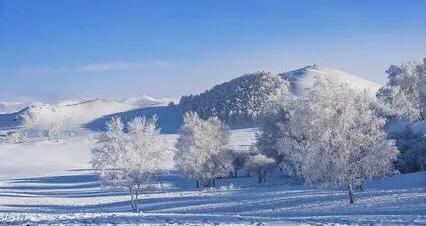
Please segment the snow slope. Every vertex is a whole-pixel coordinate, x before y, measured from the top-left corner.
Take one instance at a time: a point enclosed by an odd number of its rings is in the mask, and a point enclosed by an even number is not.
[[[0,101],[0,114],[5,114],[15,112],[25,107],[25,104],[20,102],[6,102],[2,101],[1,103]]]
[[[70,102],[56,104],[54,105],[39,103],[33,104],[15,113],[4,114],[0,114],[0,130],[15,129],[21,127],[32,130],[44,130],[48,128],[50,124],[57,123],[62,128],[69,130],[73,130],[90,121],[103,116],[104,115],[130,110],[136,108],[133,106],[101,99],[95,99],[87,101],[69,104]]]
[[[314,85],[315,81],[327,79],[337,82],[342,83],[346,83],[349,87],[359,91],[366,90],[374,97],[376,93],[380,86],[380,85],[370,81],[361,78],[339,70],[331,68],[321,66],[317,65],[311,65],[306,67],[292,71],[280,74],[286,80],[290,81],[291,87],[294,93],[299,94],[305,90],[310,88]]]
[[[31,106],[26,108],[20,112],[18,117],[23,117],[20,115],[30,114],[35,116],[31,118],[30,117],[29,121],[24,121],[21,123],[35,123],[40,122],[59,121],[65,123],[76,124],[80,124],[87,121],[101,116],[107,114],[128,110],[133,107],[126,105],[106,100],[100,99],[95,99],[75,104],[65,105],[52,106],[46,105],[39,105]]]
[[[165,105],[169,104],[170,102],[174,102],[176,101],[172,98],[155,98],[145,95],[138,97],[130,97],[123,100],[120,102],[128,105],[130,105],[140,107],[152,106]]]
[[[55,104],[48,104],[36,102],[26,107],[23,107],[20,111],[4,114],[0,114],[0,131],[6,131],[16,129],[22,127],[28,130],[46,130],[52,123],[56,123],[65,130],[76,132],[82,132],[81,128],[90,122],[98,119],[102,119],[104,116],[111,115],[134,110],[139,108],[143,109],[149,106],[162,108],[162,106],[166,107],[174,99],[168,98],[163,98],[155,99],[144,95],[143,97],[129,98],[121,102],[117,102],[101,99],[95,99],[82,102],[69,100],[59,102]],[[104,120],[99,127],[102,128],[106,125]],[[133,114],[133,117],[138,116]]]
[[[85,124],[85,128],[86,128],[92,131],[104,131],[106,122],[111,120],[112,117],[117,117],[121,118],[124,123],[126,123],[136,117],[140,116],[144,116],[151,119],[155,114],[158,118],[157,126],[160,128],[160,133],[172,134],[176,134],[183,122],[182,112],[177,109],[173,106],[149,106],[151,107],[140,108],[122,112],[112,114],[103,116]]]
[[[217,182],[218,188],[214,190],[195,189],[195,182],[182,180],[173,170],[173,163],[168,166],[171,170],[167,173],[161,173],[152,183],[152,189],[143,194],[140,205],[143,212],[138,214],[129,212],[129,198],[123,191],[101,188],[88,164],[90,148],[94,141],[89,137],[75,137],[61,142],[36,141],[20,144],[0,144],[0,172],[2,172],[0,182],[0,224],[31,224],[64,224],[68,225],[83,224],[184,224],[215,224],[219,223],[244,225],[261,223],[280,225],[298,224],[313,225],[329,224],[394,225],[417,225],[426,224],[426,172],[402,175],[381,179],[367,183],[365,192],[356,192],[356,202],[353,206],[348,204],[346,191],[342,189],[322,190],[293,184],[284,178],[260,186],[256,185],[256,178],[244,177],[233,179],[221,179]],[[244,149],[254,142],[254,130],[250,129],[232,130],[230,147]],[[164,142],[171,147],[177,138],[176,134],[162,135]]]

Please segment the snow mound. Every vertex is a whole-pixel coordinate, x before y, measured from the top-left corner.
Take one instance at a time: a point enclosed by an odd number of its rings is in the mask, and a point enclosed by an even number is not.
[[[358,77],[342,71],[335,69],[321,66],[317,65],[311,65],[306,67],[288,72],[280,74],[283,78],[289,81],[293,92],[296,94],[300,94],[312,87],[316,81],[326,79],[336,82],[341,83],[345,83],[352,89],[361,91],[365,90],[374,97],[380,85],[375,83]]]
[[[174,99],[172,98],[155,98],[145,95],[144,95],[140,97],[130,97],[125,99],[120,102],[127,105],[138,106],[138,107],[153,106],[166,105],[170,103],[170,102],[174,102]]]

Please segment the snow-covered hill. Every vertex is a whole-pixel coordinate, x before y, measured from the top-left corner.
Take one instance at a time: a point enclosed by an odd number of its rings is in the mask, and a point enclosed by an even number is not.
[[[287,82],[282,79],[276,74],[269,72],[257,72],[259,73],[247,74],[224,83],[217,85],[210,89],[198,95],[183,96],[180,100],[179,106],[184,111],[195,111],[203,118],[207,118],[212,116],[216,116],[223,120],[228,122],[235,121],[254,121],[262,117],[270,102],[288,93],[288,87]]]
[[[292,90],[295,94],[299,94],[304,91],[312,87],[316,81],[321,80],[328,79],[334,82],[342,83],[346,83],[350,88],[361,91],[366,90],[374,97],[380,86],[379,84],[372,82],[350,74],[339,70],[322,66],[316,65],[311,65],[306,67],[288,72],[280,74],[282,77],[290,82]]]
[[[129,110],[136,107],[133,106],[101,99],[95,99],[87,101],[73,104],[61,103],[53,105],[49,104],[37,103],[32,104],[15,113],[5,114],[0,115],[0,128],[3,129],[18,127],[22,126],[27,127],[32,127],[36,126],[41,127],[45,127],[52,123],[57,123],[68,128],[73,127],[77,127],[101,116],[110,114]]]
[[[104,117],[113,115],[120,117],[128,115],[141,116],[132,114],[133,111],[140,109],[142,110],[151,107],[155,109],[167,106],[171,102],[176,102],[171,98],[154,98],[147,96],[128,98],[119,102],[102,99],[94,99],[86,101],[64,100],[51,104],[35,102],[27,106],[23,106],[17,111],[4,114],[0,114],[0,136],[12,131],[23,127],[29,137],[37,137],[47,130],[55,123],[63,131],[67,131],[67,134],[86,133],[87,125],[91,125],[89,129],[94,130],[102,130],[105,126],[105,119],[110,119],[110,117]],[[94,127],[92,121],[99,122]],[[152,114],[158,114],[155,110]]]
[[[252,121],[261,118],[271,101],[275,100],[281,95],[287,93],[291,93],[299,95],[308,90],[318,81],[329,81],[340,84],[345,83],[349,88],[360,91],[366,90],[373,98],[380,86],[380,85],[339,70],[316,65],[312,65],[300,69],[280,74],[276,74],[269,72],[261,72],[244,75],[227,82],[217,85],[210,89],[198,95],[191,95],[182,97],[180,101],[180,108],[186,111],[196,111],[201,117],[205,118],[213,116],[217,116],[223,120],[228,121]]]
[[[3,101],[1,102],[0,103],[0,114],[5,114],[15,112],[25,107],[25,104],[21,102],[9,102]]]

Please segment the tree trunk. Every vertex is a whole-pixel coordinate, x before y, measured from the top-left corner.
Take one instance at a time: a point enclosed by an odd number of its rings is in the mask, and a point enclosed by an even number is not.
[[[349,181],[348,187],[349,199],[350,204],[353,204],[355,201],[353,191],[352,185],[352,181]]]
[[[361,181],[357,183],[357,190],[362,191],[364,191],[364,183]]]
[[[130,187],[129,185],[129,189],[131,201],[131,205],[132,211],[136,213],[139,212],[138,201],[139,192],[140,184],[137,188],[136,192],[131,185]]]
[[[262,176],[261,171],[262,170],[258,169],[258,183],[261,184],[262,182]]]
[[[134,208],[134,212],[138,213],[139,212],[138,199],[138,194],[139,196],[138,191],[135,196],[134,203],[135,201],[134,205],[135,207]]]
[[[263,183],[266,183],[266,171],[267,170],[263,171]]]
[[[130,185],[129,190],[131,201],[131,207],[133,212],[136,212],[135,207],[135,203],[133,191],[133,189]]]

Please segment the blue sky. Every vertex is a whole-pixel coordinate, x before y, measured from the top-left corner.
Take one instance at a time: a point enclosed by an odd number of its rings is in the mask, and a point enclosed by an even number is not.
[[[211,86],[249,72],[263,70],[282,72],[302,67],[314,63],[337,68],[379,83],[386,82],[385,69],[391,64],[397,64],[426,57],[426,0],[361,0],[273,1],[203,0],[161,1],[125,0],[121,1],[71,0],[0,0],[0,100],[28,99],[49,101],[63,99],[99,97],[117,99],[145,94],[155,96],[176,96],[203,91]]]

